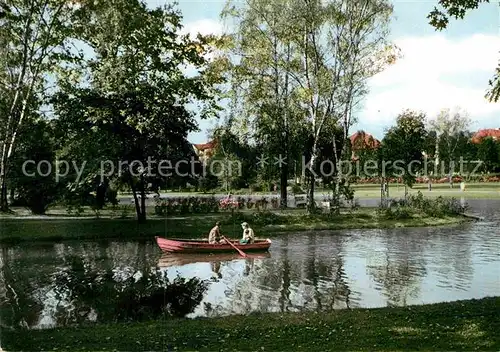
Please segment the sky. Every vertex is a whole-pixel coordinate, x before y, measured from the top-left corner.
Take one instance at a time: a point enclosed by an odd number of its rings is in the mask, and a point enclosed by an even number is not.
[[[391,39],[401,50],[403,57],[395,64],[372,78],[369,83],[370,90],[356,116],[358,121],[352,128],[352,132],[362,129],[381,139],[385,130],[394,124],[397,114],[407,108],[425,112],[429,118],[435,117],[440,110],[445,108],[460,109],[468,113],[473,122],[472,130],[483,128],[500,128],[500,103],[490,103],[484,98],[488,85],[500,58],[500,7],[498,3],[482,4],[480,8],[467,14],[464,20],[452,20],[445,31],[437,32],[428,23],[427,16],[438,0],[416,0],[412,1],[394,0],[394,17],[391,24]],[[190,33],[219,34],[224,31],[224,25],[220,20],[219,15],[225,3],[225,0],[178,0],[178,8],[183,12],[185,31]],[[207,130],[215,125],[216,120],[199,121],[200,132],[190,133],[189,140],[193,143],[202,143],[208,140]],[[147,0],[150,6],[165,4],[159,0]]]

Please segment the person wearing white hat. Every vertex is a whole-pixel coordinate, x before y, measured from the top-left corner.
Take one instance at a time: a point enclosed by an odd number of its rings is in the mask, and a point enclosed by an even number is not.
[[[241,225],[243,229],[243,235],[241,240],[240,241],[241,244],[246,244],[255,242],[254,241],[254,231],[250,228],[248,223],[247,222],[243,222]]]

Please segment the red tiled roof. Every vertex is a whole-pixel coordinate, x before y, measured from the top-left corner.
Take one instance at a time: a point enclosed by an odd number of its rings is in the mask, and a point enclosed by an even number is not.
[[[200,151],[203,151],[207,149],[213,149],[215,147],[215,143],[214,141],[210,141],[210,142],[199,144],[193,144],[194,147]]]
[[[487,137],[491,137],[497,140],[500,140],[500,128],[496,129],[482,129],[475,133],[473,137],[472,138],[472,142],[476,144],[481,142],[481,140]]]
[[[351,142],[352,150],[356,150],[364,148],[377,149],[380,145],[380,141],[375,138],[374,136],[369,133],[362,131],[358,131],[349,137]]]

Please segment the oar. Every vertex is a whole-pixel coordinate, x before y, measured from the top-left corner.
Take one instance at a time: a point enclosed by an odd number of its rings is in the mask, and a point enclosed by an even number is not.
[[[233,247],[242,257],[246,258],[247,256],[243,251],[238,248],[230,241],[224,236],[221,236],[221,237],[226,240],[225,241]]]

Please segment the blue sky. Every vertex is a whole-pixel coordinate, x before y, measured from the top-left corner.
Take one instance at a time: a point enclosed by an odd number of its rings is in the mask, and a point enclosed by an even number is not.
[[[385,129],[393,124],[398,112],[405,108],[425,111],[431,119],[441,109],[446,108],[466,110],[474,122],[472,129],[485,128],[500,128],[500,103],[488,103],[484,98],[488,83],[500,58],[500,6],[496,3],[481,5],[479,9],[469,13],[464,20],[451,20],[448,29],[442,32],[436,32],[428,23],[426,16],[438,1],[410,1],[394,0],[394,18],[391,25],[391,38],[401,49],[404,57],[393,66],[373,78],[370,82],[370,92],[357,115],[358,123],[352,127],[352,131],[363,129],[382,139]],[[219,33],[224,29],[218,17],[226,1],[207,1],[197,0],[185,1],[179,0],[178,5],[183,14],[186,31],[193,33]],[[214,125],[216,121],[200,121],[200,131],[189,136],[190,142],[201,143],[207,140],[207,129]],[[151,6],[159,5],[165,2],[157,0],[148,0]]]

